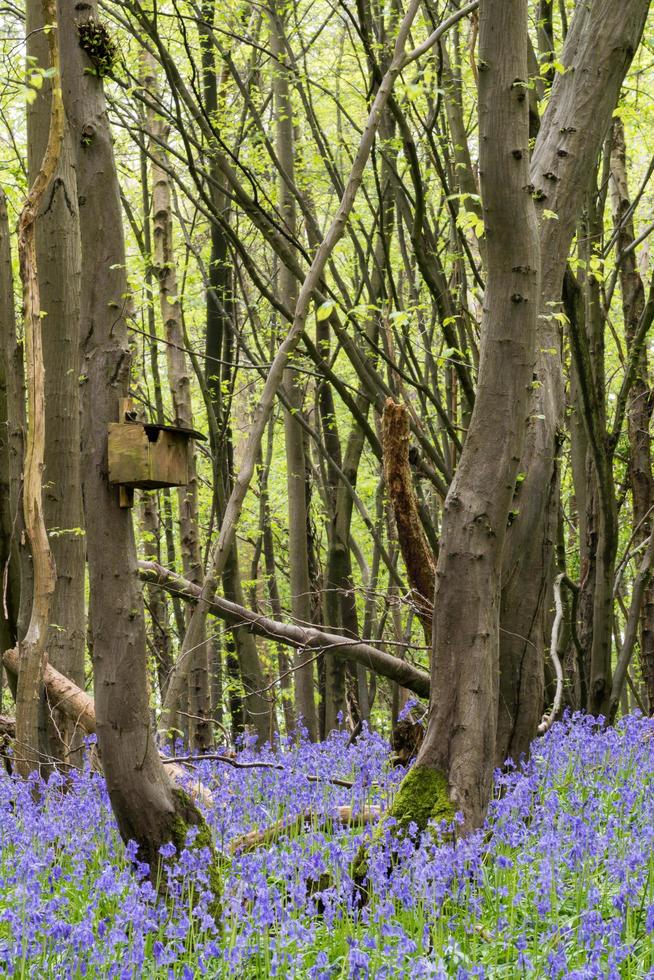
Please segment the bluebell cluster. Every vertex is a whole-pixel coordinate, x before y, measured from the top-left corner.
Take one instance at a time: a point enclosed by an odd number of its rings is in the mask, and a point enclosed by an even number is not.
[[[0,975],[23,977],[182,978],[385,978],[654,978],[654,723],[633,715],[608,730],[589,717],[574,716],[557,724],[534,745],[530,761],[508,765],[496,775],[496,791],[485,827],[471,837],[457,839],[457,826],[399,837],[388,819],[379,831],[344,826],[335,818],[338,805],[387,807],[404,771],[391,766],[387,741],[366,730],[353,746],[345,733],[335,733],[322,745],[289,738],[261,751],[245,739],[237,754],[238,761],[282,763],[283,768],[238,768],[200,759],[189,778],[202,780],[214,799],[206,813],[220,859],[223,887],[217,920],[207,872],[209,852],[191,845],[176,855],[172,844],[163,849],[161,874],[167,876],[167,901],[160,900],[134,844],[124,847],[117,832],[102,777],[88,770],[27,782],[4,775],[0,780]],[[243,834],[280,822],[289,824],[275,839],[251,850],[238,849]],[[362,890],[352,881],[352,866],[364,837],[368,842],[368,879]],[[335,777],[351,781],[349,789],[326,781]]]

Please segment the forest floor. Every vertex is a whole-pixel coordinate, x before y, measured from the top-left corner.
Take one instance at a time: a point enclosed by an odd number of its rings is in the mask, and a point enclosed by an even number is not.
[[[210,900],[205,873],[207,853],[185,850],[169,879],[169,903],[157,901],[145,866],[119,841],[102,777],[87,771],[27,784],[7,776],[0,778],[0,973],[14,977],[223,978],[360,978],[483,977],[654,978],[654,723],[630,716],[613,729],[599,730],[589,718],[566,719],[535,745],[530,763],[496,775],[496,793],[484,830],[457,843],[435,831],[418,841],[396,841],[389,825],[371,846],[365,902],[349,875],[365,830],[341,826],[337,806],[386,806],[404,770],[391,767],[387,742],[368,732],[351,747],[345,734],[335,733],[322,745],[282,742],[274,753],[241,746],[238,762],[282,762],[283,768],[235,768],[217,761],[200,761],[193,773],[212,791],[213,805],[206,811],[222,858],[224,887],[219,922],[209,915]],[[280,822],[290,823],[283,835],[247,850],[242,835]],[[334,785],[334,777],[353,785]]]

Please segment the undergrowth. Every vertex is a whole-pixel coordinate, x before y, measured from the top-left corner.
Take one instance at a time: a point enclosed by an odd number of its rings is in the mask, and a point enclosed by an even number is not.
[[[322,745],[288,741],[259,753],[245,743],[237,754],[240,761],[282,761],[284,769],[235,769],[221,763],[199,761],[192,778],[200,777],[213,793],[213,805],[207,812],[223,874],[219,918],[213,919],[207,848],[183,847],[176,865],[168,865],[168,903],[159,901],[134,846],[123,847],[113,821],[103,780],[89,770],[28,785],[7,776],[0,778],[0,972],[15,977],[98,978],[290,977],[326,980],[334,978],[517,977],[541,978],[654,977],[654,724],[631,716],[612,729],[600,730],[592,720],[578,716],[558,724],[534,746],[531,761],[499,773],[486,827],[472,837],[456,841],[456,832],[395,835],[389,819],[381,832],[342,827],[336,818],[337,804],[390,806],[404,771],[391,768],[387,743],[367,731],[352,747],[345,734],[335,733]],[[233,852],[235,841],[247,831],[269,827],[279,820],[293,821],[293,828],[277,840],[248,852]],[[366,902],[362,905],[351,873],[364,836],[368,839]],[[329,776],[352,781],[352,788],[330,784]],[[313,815],[305,827],[296,818],[307,810]]]

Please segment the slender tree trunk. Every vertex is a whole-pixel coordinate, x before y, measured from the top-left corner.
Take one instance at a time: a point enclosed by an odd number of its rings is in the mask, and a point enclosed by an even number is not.
[[[43,354],[41,309],[37,262],[36,225],[39,212],[48,192],[52,188],[60,161],[65,127],[65,118],[60,86],[59,31],[55,28],[49,32],[49,66],[53,73],[53,94],[48,121],[48,135],[44,151],[21,213],[18,229],[19,266],[22,281],[27,391],[27,428],[22,499],[25,527],[29,541],[33,568],[33,599],[29,624],[25,636],[19,641],[19,666],[16,697],[16,771],[25,776],[41,769],[40,742],[40,710],[43,692],[42,686],[46,657],[46,647],[56,581],[56,570],[43,515],[43,474],[45,447],[45,378]],[[48,0],[43,9],[43,20],[52,26],[58,24],[54,0]]]
[[[209,397],[208,416],[215,418],[216,426],[210,427],[211,447],[214,458],[214,504],[219,526],[223,523],[224,511],[233,483],[233,455],[232,436],[229,420],[225,417],[223,388],[229,389],[232,384],[234,349],[233,324],[233,279],[225,232],[216,221],[211,224],[211,252],[209,266],[209,288],[207,292],[206,352],[205,368],[206,390]],[[251,635],[236,634],[230,647],[235,650],[245,696],[241,703],[232,678],[230,697],[235,731],[246,720],[255,728],[261,745],[269,738],[275,727],[274,709],[270,698],[261,694],[266,684],[256,645]],[[215,116],[225,109],[219,98],[219,79],[222,85],[224,77],[217,72],[214,43],[211,32],[215,11],[215,0],[208,0],[203,5],[203,23],[199,27],[202,56],[202,75],[204,106],[207,113]],[[222,582],[226,597],[236,602],[243,602],[238,548],[235,542],[226,557]],[[210,154],[211,186],[216,211],[227,215],[230,199],[221,191],[222,179],[220,171]],[[202,635],[201,619],[196,615],[191,619],[183,649],[197,646]],[[227,660],[229,671],[233,674],[234,658],[229,654]],[[185,678],[175,676],[175,686],[181,686]],[[186,666],[182,660],[180,667],[183,673]]]
[[[292,366],[285,370],[283,383],[292,405],[284,411],[284,420],[289,522],[289,574],[291,594],[291,610],[293,617],[300,625],[309,623],[311,616],[311,593],[307,536],[308,516],[304,432],[295,415],[303,411],[304,395],[303,377]],[[288,236],[293,239],[297,232],[295,200],[286,178],[294,182],[294,131],[293,110],[287,61],[285,21],[285,4],[275,0],[270,19],[270,45],[274,56],[273,87],[277,156],[286,176],[279,176],[280,212]],[[296,716],[302,720],[312,741],[318,738],[318,719],[315,702],[313,661],[298,650],[294,662],[295,706]],[[296,306],[298,293],[298,282],[292,271],[282,264],[279,271],[278,287],[281,301],[291,310]]]
[[[647,349],[644,345],[639,354],[637,373],[630,392],[627,413],[627,427],[630,447],[629,460],[629,473],[632,495],[632,522],[636,530],[635,543],[642,544],[651,533],[654,526],[651,511],[654,501],[654,481],[652,473],[650,426],[652,410],[652,397],[648,366]],[[625,135],[622,121],[617,117],[613,123],[611,155],[611,184],[614,225],[617,233],[616,248],[620,263],[619,268],[625,334],[628,350],[632,349],[637,325],[645,305],[645,291],[637,266],[635,250],[630,248],[635,240],[633,220],[628,214],[631,204],[627,179]],[[649,713],[654,715],[654,587],[649,576],[643,586],[639,636],[641,670],[646,687]]]
[[[350,537],[352,523],[353,499],[343,481],[335,475],[330,488],[332,506],[326,574],[326,594],[325,605],[329,627],[353,636],[359,635],[357,611],[352,569]],[[394,211],[392,201],[389,169],[384,166],[382,182],[382,229],[375,244],[374,269],[371,277],[370,296],[370,307],[376,307],[385,299],[385,285],[382,271],[385,266],[384,238],[388,243],[392,234]],[[338,715],[345,716],[349,680],[352,691],[354,678],[348,677],[347,666],[329,659],[325,665],[325,726],[327,732],[338,725]],[[341,468],[351,487],[356,487],[359,469],[365,443],[365,434],[362,426],[355,421],[349,432]],[[373,346],[379,341],[379,315],[374,311],[365,325],[365,333]],[[380,125],[381,137],[390,140],[394,132],[387,110],[382,114]],[[357,407],[363,417],[367,418],[370,405],[368,397],[361,392],[357,397]],[[365,681],[359,669],[357,679],[359,690]],[[350,696],[349,701],[359,713],[357,699]],[[341,461],[340,443],[335,461]],[[327,418],[324,423],[329,427],[335,423]],[[355,725],[359,718],[352,718]],[[338,439],[334,433],[333,442]]]
[[[77,186],[69,127],[64,118],[60,155],[51,186],[37,214],[36,249],[42,324],[47,421],[45,440],[43,500],[44,517],[57,572],[47,643],[48,661],[80,687],[84,685],[85,617],[85,553],[80,472],[79,339],[81,254]],[[35,180],[45,151],[52,100],[52,80],[47,78],[27,111],[28,171],[31,183]],[[49,66],[48,37],[43,31],[46,17],[40,0],[30,0],[26,9],[27,53],[43,69]],[[50,752],[60,758],[66,757],[71,746],[74,724],[58,711],[49,727]]]
[[[532,378],[538,307],[540,258],[536,213],[529,189],[529,122],[527,90],[527,3],[523,0],[480,0],[479,99],[480,171],[487,257],[487,276],[483,307],[481,355],[475,403],[460,462],[446,498],[436,579],[432,660],[432,689],[427,733],[416,762],[400,789],[392,812],[403,822],[451,816],[456,809],[462,811],[467,831],[481,825],[492,788],[498,703],[500,578],[504,540],[524,438],[528,391]]]
[[[151,137],[150,150],[152,166],[153,267],[158,280],[161,314],[165,334],[168,375],[173,404],[174,424],[186,428],[194,428],[189,366],[184,349],[184,334],[174,249],[170,182],[166,166],[166,155],[163,147],[168,137],[167,128],[151,109],[148,113],[148,129]],[[196,453],[194,448],[189,467],[189,484],[178,489],[178,502],[182,564],[185,577],[197,584],[201,584],[203,575],[199,530],[199,513]],[[199,643],[193,653],[189,676],[189,724],[191,747],[205,751],[211,747],[213,734],[210,722],[209,647],[207,641]],[[145,84],[155,100],[160,97],[156,63],[149,54],[144,52]]]
[[[0,558],[2,562],[2,603],[0,609],[0,635],[3,651],[14,646],[19,638],[19,618],[21,597],[31,593],[31,565],[23,540],[24,525],[19,501],[21,477],[23,466],[23,437],[25,426],[25,396],[22,351],[17,342],[9,223],[5,196],[0,188],[0,495]]]
[[[609,705],[608,718],[610,722],[614,721],[620,702],[625,713],[629,710],[626,682],[628,678],[628,670],[637,638],[638,628],[641,613],[645,590],[651,586],[652,572],[652,566],[654,562],[654,535],[650,535],[641,564],[634,582],[630,609],[626,620],[624,632],[624,642],[618,647],[619,651]]]
[[[570,454],[574,494],[574,507],[577,513],[572,516],[576,524],[580,587],[574,607],[574,619],[571,623],[579,643],[579,650],[572,636],[568,657],[573,684],[570,707],[579,710],[586,705],[588,685],[587,664],[583,653],[584,645],[579,635],[580,623],[587,618],[582,616],[580,610],[586,599],[585,585],[589,577],[594,577],[594,552],[592,548],[591,530],[595,516],[595,498],[593,486],[589,479],[588,438],[584,425],[579,382],[572,358],[570,367],[569,420],[571,449]],[[565,286],[570,284],[570,277],[566,274],[564,290],[566,313],[569,323],[577,316],[576,310],[570,305],[573,300],[571,290]],[[564,519],[561,513],[560,522]]]
[[[260,524],[262,536],[262,546],[267,587],[273,617],[279,621],[282,617],[282,606],[277,579],[275,560],[275,551],[269,497],[269,475],[272,462],[274,445],[274,426],[271,422],[268,428],[268,445],[262,474],[260,492]],[[283,646],[279,644],[277,653],[282,697],[282,707],[287,735],[296,729],[296,716],[294,710],[294,697],[291,664]],[[309,621],[314,622],[312,617]]]
[[[154,658],[161,699],[165,697],[169,677],[172,669],[173,659],[171,649],[168,618],[166,602],[159,589],[149,587],[146,591],[146,600],[151,626],[151,647]],[[160,520],[155,493],[144,493],[141,500],[142,551],[146,561],[160,561]]]
[[[152,282],[154,270],[152,263],[151,203],[149,190],[148,157],[143,150],[140,155],[142,215],[142,254],[146,265],[145,278],[148,294],[146,313],[149,338],[149,363],[152,380],[157,424],[166,423],[157,340],[156,318],[152,298]],[[148,529],[144,543],[144,551],[161,551],[161,542],[165,541],[168,567],[176,567],[176,546],[174,533],[171,488],[166,487],[154,498],[146,494],[142,500],[142,517],[144,525]],[[154,604],[155,614],[166,625],[167,633],[165,645],[162,636],[154,640],[160,696],[163,701],[172,666],[171,637],[169,627],[168,609],[164,606],[157,610],[157,599],[149,598]],[[185,627],[184,610],[178,596],[171,595],[174,620],[179,638],[183,636]],[[188,742],[187,726],[182,735]],[[188,718],[183,715],[183,724]],[[154,505],[156,499],[159,506]]]
[[[94,70],[79,41],[94,37],[101,42],[96,3],[90,3],[83,12],[61,4],[61,35],[64,99],[75,145],[82,235],[82,269],[81,318],[83,393],[83,483],[86,520],[98,743],[109,794],[122,838],[139,843],[139,857],[150,864],[152,874],[156,874],[160,846],[171,840],[182,847],[188,825],[204,825],[200,814],[187,796],[173,787],[159,757],[151,723],[143,606],[138,577],[131,511],[120,507],[117,488],[109,485],[107,477],[107,425],[118,418],[119,399],[128,394],[130,361],[125,315],[127,286],[120,198],[100,71]]]
[[[589,271],[598,253],[603,228],[605,195],[597,188],[597,170],[595,166],[582,218],[578,249],[583,262],[580,272],[584,311],[584,316],[570,322],[571,349],[583,407],[583,415],[588,439],[589,469],[588,497],[595,505],[595,558],[588,651],[589,669],[586,709],[597,715],[607,713],[611,688],[614,574],[618,540],[617,504],[613,475],[613,448],[607,435],[606,402],[605,340],[606,320],[602,309],[599,282]],[[566,287],[571,277],[566,273]]]
[[[329,628],[338,629],[340,618],[340,606],[337,589],[339,585],[334,581],[334,534],[335,518],[334,511],[337,505],[338,475],[328,465],[324,483],[325,505],[327,525],[328,552],[324,579],[320,592],[322,601],[321,618]],[[340,663],[333,663],[327,658],[321,657],[318,664],[320,695],[320,734],[323,739],[334,726],[340,712],[345,713],[345,666]],[[342,470],[342,452],[336,417],[332,386],[324,377],[318,385],[317,402],[324,444],[333,460]],[[328,319],[316,322],[316,341],[321,357],[327,361],[330,356],[330,329]]]

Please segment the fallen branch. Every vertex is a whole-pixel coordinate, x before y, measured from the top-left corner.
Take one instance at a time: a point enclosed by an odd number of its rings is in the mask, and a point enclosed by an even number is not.
[[[281,820],[261,831],[252,831],[231,841],[228,847],[231,853],[243,853],[265,845],[274,843],[281,837],[295,831],[300,831],[309,826],[314,831],[337,821],[342,826],[362,827],[377,821],[381,816],[381,807],[370,805],[356,811],[350,806],[339,806],[333,814],[322,815],[318,823],[314,823],[318,814],[310,810],[306,810],[293,818]]]
[[[365,642],[322,631],[315,628],[278,622],[216,595],[206,601],[209,613],[222,619],[233,629],[246,628],[255,634],[295,648],[318,651],[358,663],[382,676],[387,677],[421,697],[429,697],[430,682],[428,673]],[[138,566],[142,580],[155,584],[191,601],[197,601],[201,596],[202,588],[153,561],[139,561]]]
[[[46,662],[43,674],[43,682],[51,706],[61,711],[88,734],[96,734],[96,720],[94,699],[62,674]],[[198,781],[188,786],[188,773],[180,765],[174,764],[167,769],[172,782],[177,786],[184,789],[209,808],[212,804],[212,797],[209,791]],[[19,660],[17,649],[11,648],[3,654],[3,664],[15,676],[18,670]]]

